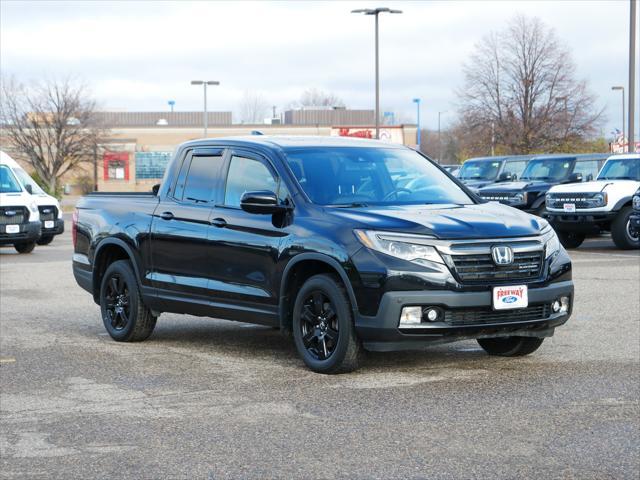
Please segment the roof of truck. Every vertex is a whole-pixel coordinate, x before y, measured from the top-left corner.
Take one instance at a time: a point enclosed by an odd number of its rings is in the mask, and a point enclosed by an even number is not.
[[[202,139],[190,141],[185,144],[192,147],[199,146],[224,145],[257,145],[265,147],[277,147],[285,149],[304,147],[349,147],[372,148],[406,148],[404,145],[389,143],[378,140],[362,138],[331,136],[271,136],[259,134],[252,135],[216,138]]]

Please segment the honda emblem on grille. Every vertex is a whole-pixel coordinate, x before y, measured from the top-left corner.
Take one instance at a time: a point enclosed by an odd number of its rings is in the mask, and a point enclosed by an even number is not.
[[[491,246],[491,253],[493,261],[496,265],[501,266],[509,265],[513,263],[514,257],[513,251],[511,247],[506,245],[501,246]]]

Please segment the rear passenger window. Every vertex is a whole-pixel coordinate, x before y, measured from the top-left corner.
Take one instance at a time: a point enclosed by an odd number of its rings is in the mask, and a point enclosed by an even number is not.
[[[180,199],[187,201],[198,203],[203,202],[208,202],[212,200],[213,192],[215,186],[218,180],[223,161],[223,157],[220,155],[216,156],[193,156],[184,182],[184,187],[182,195]],[[175,193],[179,194],[178,188]]]
[[[232,156],[227,177],[224,204],[227,206],[239,207],[241,198],[244,193],[248,191],[268,190],[277,193],[277,181],[264,163],[253,159],[237,156]]]
[[[586,161],[577,161],[574,169],[574,173],[581,173],[584,181],[588,180],[589,175],[591,175],[591,179],[595,178],[599,170],[599,160],[588,160]]]

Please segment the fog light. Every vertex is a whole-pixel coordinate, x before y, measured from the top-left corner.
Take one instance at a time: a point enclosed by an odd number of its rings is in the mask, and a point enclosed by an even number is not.
[[[561,308],[561,304],[559,300],[555,300],[552,304],[552,309],[554,313],[558,313],[559,312]]]
[[[417,325],[421,323],[422,319],[422,308],[418,306],[412,307],[404,307],[401,312],[400,321],[400,326],[413,325]]]
[[[427,319],[432,322],[436,321],[438,319],[439,315],[439,314],[438,310],[434,308],[431,308],[427,310],[426,315]]]
[[[565,313],[568,312],[569,307],[570,303],[570,298],[566,296],[564,296],[560,298],[561,307],[560,310],[561,313]]]

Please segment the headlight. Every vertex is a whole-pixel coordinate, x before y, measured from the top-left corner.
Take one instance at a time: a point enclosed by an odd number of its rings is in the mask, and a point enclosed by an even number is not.
[[[545,221],[546,225],[541,232],[543,242],[545,246],[545,258],[548,258],[558,252],[560,248],[560,243],[556,233],[550,225]]]
[[[518,193],[513,197],[514,203],[521,204],[526,204],[527,202],[527,192],[520,192],[522,193]]]
[[[591,202],[593,207],[599,207],[606,206],[607,202],[607,194],[604,192],[603,192],[595,194],[591,199]]]
[[[362,244],[369,248],[391,256],[416,263],[431,262],[444,264],[443,259],[434,247],[426,244],[433,237],[408,235],[389,232],[385,232],[361,230],[354,230],[355,235]]]
[[[632,201],[634,211],[635,210],[640,210],[640,195],[635,195]]]

